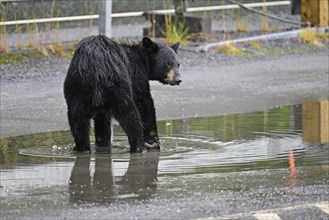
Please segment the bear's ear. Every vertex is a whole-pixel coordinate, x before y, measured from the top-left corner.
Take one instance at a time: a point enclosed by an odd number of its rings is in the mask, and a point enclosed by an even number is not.
[[[142,40],[142,44],[145,49],[149,52],[154,52],[158,51],[159,47],[158,49],[158,45],[149,38],[148,37],[144,37]]]
[[[177,50],[180,44],[180,42],[176,42],[176,43],[170,46],[177,54]]]

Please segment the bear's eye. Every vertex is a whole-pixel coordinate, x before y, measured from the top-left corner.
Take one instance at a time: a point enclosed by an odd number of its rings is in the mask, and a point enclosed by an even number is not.
[[[178,69],[180,67],[180,63],[178,63]]]

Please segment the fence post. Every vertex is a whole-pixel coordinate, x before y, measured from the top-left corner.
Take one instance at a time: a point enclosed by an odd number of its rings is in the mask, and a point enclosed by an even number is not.
[[[111,38],[112,34],[111,32],[112,30],[112,0],[100,0],[99,3],[99,19],[98,23],[99,29],[99,33],[108,37]]]
[[[327,0],[319,0],[319,10],[320,8],[319,15],[319,25],[322,26],[328,26],[329,24],[329,1]]]
[[[302,21],[305,22],[310,22],[312,25],[317,26],[328,26],[329,22],[328,10],[329,8],[329,0],[302,0],[301,5]]]

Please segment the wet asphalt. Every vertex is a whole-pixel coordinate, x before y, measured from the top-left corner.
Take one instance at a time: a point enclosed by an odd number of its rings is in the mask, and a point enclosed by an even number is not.
[[[277,216],[281,219],[328,219],[329,184],[328,163],[315,166],[298,167],[297,171],[300,177],[298,182],[291,183],[287,169],[268,169],[240,172],[197,174],[175,176],[177,175],[159,176],[154,189],[154,185],[145,185],[151,194],[144,193],[144,198],[135,200],[128,196],[119,201],[110,197],[105,201],[100,201],[96,194],[86,199],[87,203],[79,204],[68,200],[67,191],[71,193],[69,197],[74,200],[71,192],[76,192],[74,184],[74,169],[68,183],[61,188],[50,186],[35,190],[23,195],[18,192],[11,198],[1,198],[1,218],[6,219],[28,218],[33,219],[198,219],[226,218],[233,219],[272,219]],[[210,62],[208,66],[196,67],[183,66],[181,72],[183,83],[178,87],[163,86],[152,81],[152,91],[157,111],[158,120],[190,118],[260,111],[270,108],[329,98],[329,59],[327,53],[311,53],[302,55],[286,55],[264,59],[225,64]],[[39,80],[1,81],[1,137],[5,137],[68,129],[65,101],[63,97],[62,84],[66,73],[45,77]],[[137,186],[117,182],[117,186],[123,186],[127,191],[125,195],[136,194]],[[113,182],[108,175],[98,173],[100,182]],[[75,160],[75,169],[84,168],[86,161]],[[134,165],[130,159],[132,173],[138,174],[138,163]],[[89,178],[89,174],[76,172]],[[112,166],[107,163],[103,161],[103,166]],[[151,159],[157,156],[147,154]],[[59,163],[58,167],[68,165]]]

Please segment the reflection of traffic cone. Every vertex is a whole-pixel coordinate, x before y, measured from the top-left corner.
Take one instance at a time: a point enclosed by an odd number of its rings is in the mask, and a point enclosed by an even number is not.
[[[289,183],[290,187],[295,187],[297,184],[297,180],[295,170],[295,164],[294,155],[292,150],[290,150],[289,153],[289,169],[290,167]]]
[[[291,171],[294,170],[295,166],[294,155],[292,150],[290,150],[289,153],[289,167]]]

